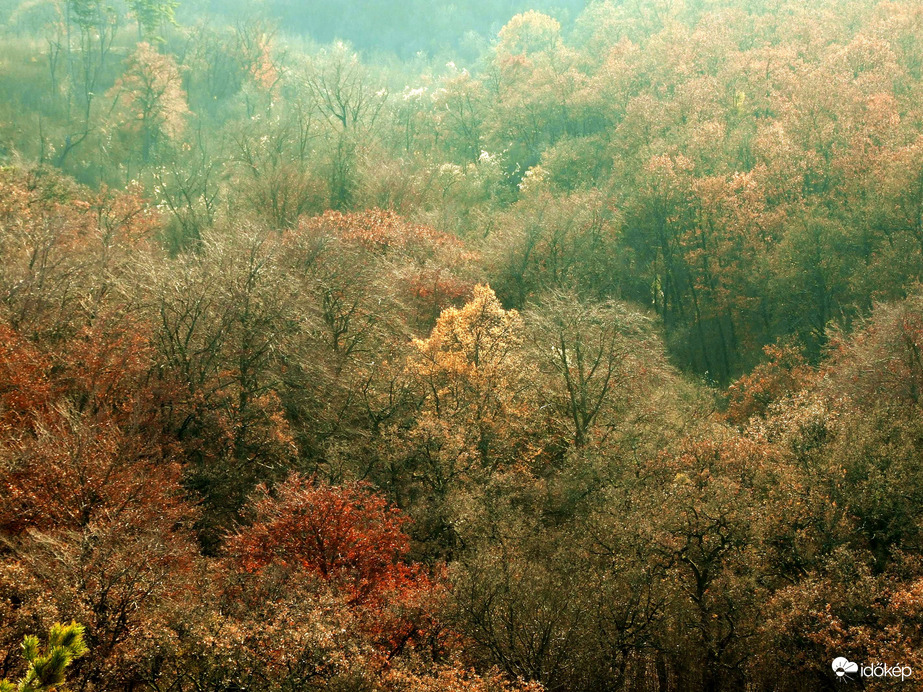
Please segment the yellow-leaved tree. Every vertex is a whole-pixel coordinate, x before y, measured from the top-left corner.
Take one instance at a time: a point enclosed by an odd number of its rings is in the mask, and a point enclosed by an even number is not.
[[[514,450],[515,421],[523,419],[529,408],[524,386],[527,367],[522,358],[522,319],[516,310],[504,310],[491,287],[478,284],[471,301],[461,308],[448,308],[442,312],[429,338],[414,340],[416,353],[411,357],[410,368],[422,386],[426,397],[422,407],[421,426],[437,422],[451,436],[462,436],[460,455],[466,459],[466,468],[475,465],[493,471],[503,462],[512,461],[511,454]]]
[[[444,543],[449,550],[457,537],[457,524],[471,508],[471,500],[501,476],[527,474],[542,457],[532,365],[522,356],[523,320],[516,310],[505,310],[489,285],[476,285],[471,300],[462,307],[443,310],[428,338],[415,340],[407,371],[417,388],[419,404],[412,425],[395,432],[394,465],[415,501],[426,501],[427,509],[417,516],[417,529]]]

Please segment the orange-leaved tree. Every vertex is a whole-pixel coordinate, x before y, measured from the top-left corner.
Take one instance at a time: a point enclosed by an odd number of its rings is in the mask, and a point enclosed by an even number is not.
[[[433,627],[426,608],[437,593],[437,583],[417,564],[408,562],[409,539],[404,529],[408,519],[367,484],[355,483],[338,486],[325,485],[316,479],[294,474],[271,490],[261,485],[249,504],[254,521],[230,537],[226,546],[229,563],[234,571],[254,578],[243,585],[246,594],[272,593],[279,588],[331,593],[358,616],[360,630],[391,655]]]

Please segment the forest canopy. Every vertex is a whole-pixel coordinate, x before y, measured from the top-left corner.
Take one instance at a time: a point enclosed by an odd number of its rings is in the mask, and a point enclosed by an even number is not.
[[[434,3],[192,2],[188,0],[0,0],[0,682],[2,689],[109,691],[471,690],[489,692],[823,690],[850,676],[866,690],[891,689],[894,677],[868,677],[862,665],[900,670],[907,690],[923,685],[923,10],[915,0],[681,0]]]

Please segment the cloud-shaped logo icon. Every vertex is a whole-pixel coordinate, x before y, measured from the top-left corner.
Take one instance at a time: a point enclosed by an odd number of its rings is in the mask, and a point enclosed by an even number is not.
[[[832,668],[838,678],[842,678],[846,676],[850,673],[854,673],[858,672],[859,668],[858,664],[850,661],[844,657],[836,657],[832,663]]]

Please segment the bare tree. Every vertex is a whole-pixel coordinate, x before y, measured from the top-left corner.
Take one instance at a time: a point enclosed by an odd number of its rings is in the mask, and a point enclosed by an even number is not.
[[[604,436],[606,427],[605,418],[637,394],[644,378],[662,364],[650,319],[616,302],[586,303],[573,293],[560,292],[547,295],[541,306],[527,312],[527,321],[531,329],[532,345],[538,361],[557,383],[553,390],[552,401],[571,422],[574,445],[583,446],[593,435],[593,428],[599,426]]]

